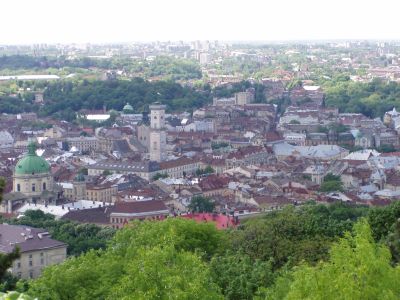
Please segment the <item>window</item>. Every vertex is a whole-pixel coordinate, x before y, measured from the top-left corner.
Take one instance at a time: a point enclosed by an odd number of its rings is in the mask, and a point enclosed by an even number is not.
[[[32,186],[32,192],[35,192],[36,188],[35,183],[33,183]]]
[[[43,182],[43,190],[46,190],[46,184],[47,183]]]
[[[41,261],[41,265],[44,265],[44,258],[42,257],[40,261]]]
[[[21,262],[17,262],[17,268],[20,269],[21,267]]]
[[[33,263],[31,259],[29,262],[29,266],[33,266]]]
[[[31,260],[33,256],[32,255],[31,253],[29,256],[29,257]]]
[[[21,278],[22,277],[22,273],[20,272],[17,273],[18,278]]]
[[[17,191],[20,192],[21,191],[21,187],[19,183],[17,185]]]
[[[33,276],[33,270],[30,270],[29,275],[29,276],[32,280]]]

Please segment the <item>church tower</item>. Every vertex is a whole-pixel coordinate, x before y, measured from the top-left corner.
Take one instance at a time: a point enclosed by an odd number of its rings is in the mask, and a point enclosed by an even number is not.
[[[160,162],[166,159],[166,143],[165,120],[165,110],[166,106],[157,103],[149,106],[151,111],[150,116],[150,150],[149,148],[150,156],[150,160]]]

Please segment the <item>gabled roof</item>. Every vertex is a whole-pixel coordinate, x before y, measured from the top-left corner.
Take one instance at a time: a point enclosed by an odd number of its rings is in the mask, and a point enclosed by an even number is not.
[[[35,251],[53,248],[65,247],[68,246],[64,243],[50,238],[48,233],[45,229],[40,229],[27,226],[18,225],[14,225],[0,224],[0,252],[4,253],[8,253],[12,251],[17,246],[19,247],[21,252]]]

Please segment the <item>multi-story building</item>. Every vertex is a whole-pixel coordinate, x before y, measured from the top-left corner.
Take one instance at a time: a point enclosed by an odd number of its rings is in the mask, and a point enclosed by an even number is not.
[[[81,136],[79,137],[75,137],[67,138],[67,140],[66,140],[70,147],[76,147],[79,151],[84,152],[97,151],[98,149],[98,139],[95,137],[85,137]]]
[[[110,222],[113,228],[120,228],[127,224],[131,220],[135,219],[139,220],[152,219],[161,220],[169,215],[169,211],[163,201],[157,200],[150,200],[146,201],[140,201],[120,202],[116,202],[115,206],[112,209],[110,216]]]
[[[86,199],[91,201],[95,201],[111,203],[112,201],[112,197],[117,194],[118,190],[118,188],[117,184],[113,184],[112,183],[108,184],[99,185],[95,184],[87,184],[86,187]]]
[[[113,173],[126,174],[134,174],[142,178],[147,180],[151,180],[156,173],[160,171],[160,164],[154,161],[129,162],[104,161],[106,162],[100,162],[88,166],[88,175],[92,176],[101,175],[105,171],[109,171]]]
[[[174,160],[167,161],[160,163],[160,173],[166,174],[170,177],[175,178],[180,178],[186,176],[184,175],[194,174],[199,167],[199,162],[186,157],[182,157],[175,160]]]
[[[39,229],[26,226],[0,224],[0,253],[11,253],[17,246],[20,251],[20,258],[14,261],[11,269],[11,273],[18,278],[27,279],[39,277],[43,269],[47,266],[63,262],[66,258],[67,248],[67,244],[50,238],[49,233],[42,229]]]

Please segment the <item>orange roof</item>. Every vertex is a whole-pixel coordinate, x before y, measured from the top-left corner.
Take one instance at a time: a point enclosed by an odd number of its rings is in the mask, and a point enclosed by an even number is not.
[[[235,227],[239,224],[235,221],[234,217],[228,216],[222,214],[204,213],[196,213],[192,214],[182,215],[181,217],[188,219],[192,219],[196,221],[197,222],[214,222],[216,226],[217,229],[225,229]]]

